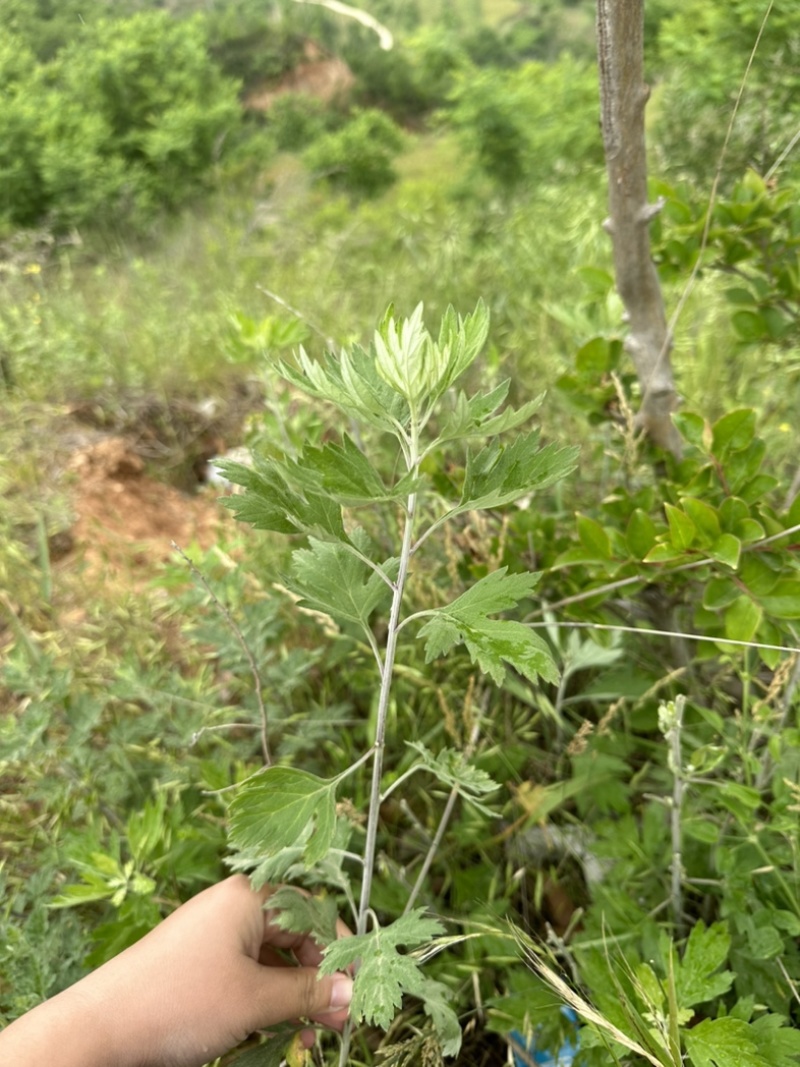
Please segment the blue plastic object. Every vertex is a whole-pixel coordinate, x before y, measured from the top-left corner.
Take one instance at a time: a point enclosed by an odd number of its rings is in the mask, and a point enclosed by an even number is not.
[[[531,1062],[542,1067],[571,1067],[579,1049],[578,1017],[572,1009],[566,1006],[561,1006],[561,1013],[570,1021],[574,1033],[572,1038],[567,1038],[555,1055],[548,1051],[536,1049],[536,1031],[527,1041],[522,1033],[514,1030],[511,1035],[518,1046],[526,1051],[525,1059],[518,1051],[514,1050],[514,1058],[516,1067],[528,1067]]]

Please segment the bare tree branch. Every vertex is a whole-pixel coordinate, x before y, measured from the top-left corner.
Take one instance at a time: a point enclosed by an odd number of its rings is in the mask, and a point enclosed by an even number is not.
[[[648,203],[644,113],[649,91],[643,80],[643,0],[597,0],[597,29],[602,129],[609,186],[610,217],[606,225],[612,237],[617,287],[626,309],[630,329],[625,346],[633,361],[642,391],[642,400],[637,422],[658,446],[680,455],[680,438],[670,416],[678,405],[670,358],[671,344],[659,279],[652,260],[648,225],[662,205]]]
[[[340,0],[294,0],[298,3],[310,3],[317,4],[337,13],[356,20],[377,34],[380,46],[384,50],[391,50],[393,46],[393,36],[390,30],[368,13],[347,3],[340,2]]]

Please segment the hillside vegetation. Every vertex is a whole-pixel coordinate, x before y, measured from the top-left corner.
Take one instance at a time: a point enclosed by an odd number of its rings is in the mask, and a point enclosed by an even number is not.
[[[674,341],[682,454],[663,454],[637,431],[640,387],[623,347],[626,325],[612,270],[591,3],[371,0],[368,11],[394,34],[388,52],[371,29],[319,5],[282,1],[6,0],[0,11],[0,1024],[8,1022],[135,941],[177,905],[233,868],[333,895],[347,922],[390,926],[424,906],[435,949],[391,1018],[366,997],[347,1052],[327,1033],[308,1062],[374,1065],[523,1063],[574,1042],[580,1064],[792,1067],[800,1058],[797,1018],[800,922],[798,660],[800,484],[795,437],[800,396],[800,158],[797,147],[800,11],[743,0],[650,1],[645,12],[651,200],[663,199],[650,231]],[[334,815],[315,810],[290,843],[269,827],[251,840],[247,813],[271,811],[270,783],[315,781]],[[385,730],[385,753],[373,784],[364,763]]]

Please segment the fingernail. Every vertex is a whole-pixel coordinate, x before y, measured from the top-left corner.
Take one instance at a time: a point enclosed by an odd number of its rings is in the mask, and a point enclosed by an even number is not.
[[[351,1003],[353,990],[353,981],[348,977],[341,975],[334,978],[331,994],[330,1005],[330,1009],[339,1009],[348,1007]]]

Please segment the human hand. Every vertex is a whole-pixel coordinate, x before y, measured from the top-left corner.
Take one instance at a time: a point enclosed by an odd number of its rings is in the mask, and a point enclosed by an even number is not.
[[[340,1030],[347,1017],[353,983],[345,973],[318,978],[321,949],[310,937],[283,931],[271,922],[271,913],[262,906],[274,888],[253,892],[246,877],[238,874],[202,892],[183,905],[144,938],[69,989],[34,1009],[0,1034],[0,1060],[22,1067],[47,1062],[69,1067],[198,1067],[233,1048],[254,1031],[301,1017]],[[298,965],[289,965],[281,953],[291,953]],[[339,937],[350,933],[340,920]]]

